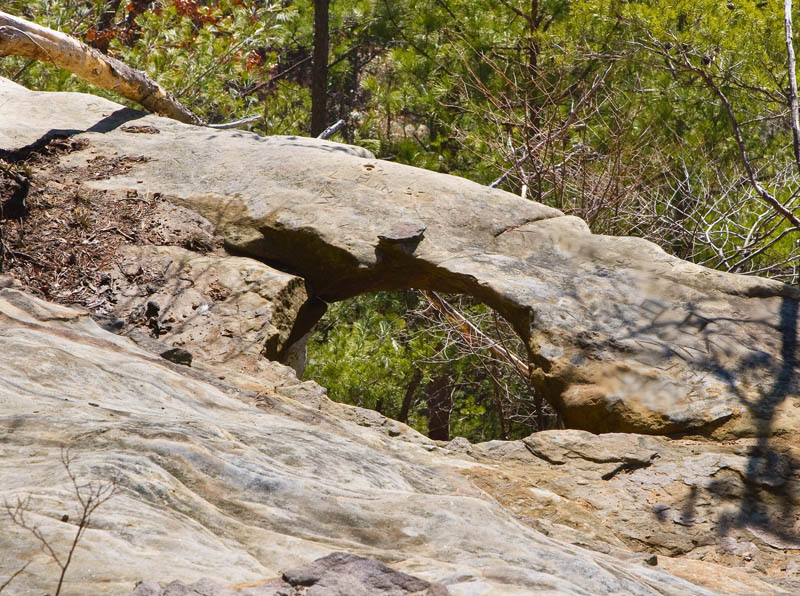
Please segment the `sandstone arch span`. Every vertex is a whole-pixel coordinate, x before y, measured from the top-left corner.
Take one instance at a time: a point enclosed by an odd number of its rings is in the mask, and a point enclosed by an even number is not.
[[[646,240],[592,235],[582,221],[540,204],[455,177],[379,160],[360,148],[302,138],[257,136],[236,131],[213,131],[135,112],[89,95],[33,93],[6,81],[1,84],[0,149],[8,155],[54,134],[81,135],[89,147],[69,156],[73,164],[101,155],[147,156],[129,170],[106,179],[85,182],[97,188],[156,193],[199,213],[215,224],[231,252],[254,257],[304,276],[312,298],[301,327],[320,315],[313,302],[337,300],[368,291],[414,287],[473,294],[509,318],[528,346],[538,389],[563,413],[567,426],[599,432],[626,431],[662,434],[693,432],[721,437],[762,435],[793,431],[800,417],[797,320],[799,291],[774,281],[715,272],[670,256]],[[130,134],[122,124],[131,121],[154,128],[157,134]]]

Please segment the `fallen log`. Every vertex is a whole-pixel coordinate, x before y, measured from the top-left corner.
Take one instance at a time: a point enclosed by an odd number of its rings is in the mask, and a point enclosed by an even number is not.
[[[91,83],[140,104],[149,111],[189,124],[205,125],[204,121],[183,105],[159,84],[140,71],[134,69],[114,58],[108,56],[68,35],[0,11],[0,57],[15,55],[47,62],[69,71]]]

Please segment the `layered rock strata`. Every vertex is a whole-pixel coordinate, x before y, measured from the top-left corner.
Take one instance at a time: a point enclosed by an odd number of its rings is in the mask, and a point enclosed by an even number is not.
[[[736,481],[719,472],[747,467],[734,447],[710,449],[688,459],[693,446],[631,435],[543,434],[522,442],[469,446],[460,441],[447,448],[406,429],[402,435],[356,417],[337,416],[320,390],[306,405],[273,392],[272,386],[219,365],[173,363],[99,327],[85,312],[47,303],[10,287],[0,290],[0,468],[2,499],[9,504],[24,503],[25,517],[61,557],[67,552],[77,529],[81,510],[74,485],[62,460],[66,451],[81,494],[93,487],[117,486],[114,496],[95,511],[68,570],[63,594],[126,594],[141,580],[193,584],[207,578],[228,589],[265,582],[338,550],[376,558],[396,569],[430,583],[440,583],[454,596],[665,594],[684,595],[791,593],[791,551],[787,550],[781,574],[663,556],[686,547],[676,530],[694,524],[713,541],[722,518],[736,509],[715,511],[705,503],[714,493],[713,482],[729,482],[731,490],[720,497],[738,500]],[[0,579],[29,564],[13,582],[11,594],[52,592],[60,571],[31,532],[0,516]],[[791,549],[793,544],[779,544],[767,521],[754,519],[750,535],[730,524],[731,552],[758,541],[758,527],[773,549]],[[796,473],[776,470],[758,481],[783,487],[789,499],[796,493]],[[681,484],[696,483],[695,501],[687,500]],[[650,540],[650,547],[635,553],[629,543]],[[654,529],[650,538],[641,536],[647,518]],[[632,517],[641,517],[641,524],[625,524]],[[672,461],[686,460],[672,472]]]

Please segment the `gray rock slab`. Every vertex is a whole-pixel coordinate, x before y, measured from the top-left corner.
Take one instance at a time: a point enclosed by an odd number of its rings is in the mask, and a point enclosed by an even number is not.
[[[226,588],[206,578],[192,584],[186,584],[177,580],[164,585],[151,581],[141,581],[130,596],[452,596],[443,584],[434,584],[397,571],[375,559],[341,552],[335,552],[301,567],[284,572],[281,578],[249,583]]]
[[[308,596],[402,596],[424,592],[431,586],[430,582],[399,572],[372,558],[353,555],[349,553],[336,552],[304,566],[284,572],[282,578],[292,586],[306,586]]]
[[[638,596],[736,594],[737,570],[699,565],[725,589],[711,589],[657,567],[642,565],[629,551],[625,557],[587,549],[543,534],[521,520],[465,474],[486,464],[396,438],[262,390],[256,391],[258,379],[224,373],[201,363],[187,367],[167,361],[102,328],[84,312],[43,302],[9,286],[0,291],[0,499],[10,503],[25,502],[26,516],[57,553],[66,553],[76,532],[79,508],[76,490],[60,459],[67,447],[79,487],[117,485],[117,494],[96,510],[72,560],[62,594],[127,594],[143,577],[182,590],[206,578],[228,590],[261,584],[338,550],[373,557],[406,574],[445,586],[452,596],[505,596],[538,594]],[[2,514],[0,520],[0,579],[31,563],[15,580],[11,594],[52,593],[59,570],[34,536]],[[746,584],[750,594],[779,594],[775,588],[754,576]],[[153,582],[137,589],[156,589]]]

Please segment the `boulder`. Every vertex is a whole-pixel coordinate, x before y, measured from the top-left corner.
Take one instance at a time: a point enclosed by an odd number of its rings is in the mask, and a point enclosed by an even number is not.
[[[592,235],[583,221],[545,206],[459,178],[378,160],[360,148],[298,137],[262,137],[239,131],[209,130],[143,114],[90,95],[35,93],[3,80],[0,93],[4,108],[0,118],[0,155],[19,156],[57,134],[80,138],[82,147],[61,158],[64,166],[84,165],[99,156],[130,156],[127,168],[111,171],[106,178],[84,182],[89,188],[161,197],[208,220],[229,251],[264,261],[305,278],[311,304],[298,319],[293,341],[304,336],[324,309],[324,303],[374,290],[413,287],[472,294],[494,307],[510,321],[528,346],[536,389],[559,410],[567,426],[596,432],[689,433],[721,438],[764,437],[795,433],[800,424],[800,382],[798,378],[798,290],[774,281],[717,272],[677,259],[646,240]],[[145,127],[160,134],[132,134],[132,126]]]
[[[191,353],[193,357],[211,363],[226,364],[227,368],[251,374],[264,365],[263,359],[278,360],[289,344],[289,338],[300,310],[308,299],[303,279],[271,268],[254,259],[211,254],[204,255],[175,246],[150,246],[128,245],[120,247],[117,256],[117,264],[104,275],[113,304],[107,311],[108,315],[121,319],[123,325],[116,331],[130,335],[134,338],[151,337],[172,348],[181,348]]]
[[[228,589],[206,578],[189,585],[177,580],[164,586],[152,581],[140,582],[130,596],[451,596],[446,587],[440,584],[434,584],[394,570],[375,559],[339,552],[334,552],[307,565],[284,572],[280,578],[238,585]]]

